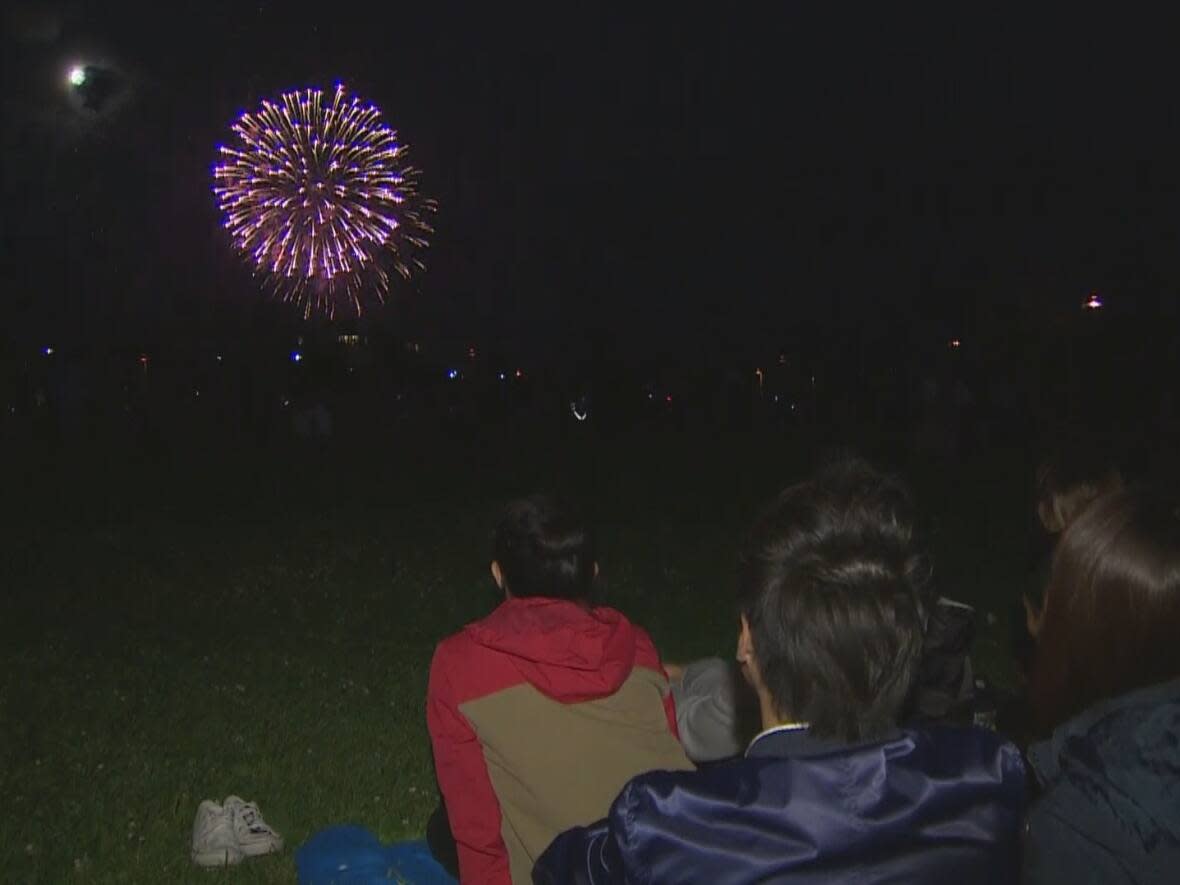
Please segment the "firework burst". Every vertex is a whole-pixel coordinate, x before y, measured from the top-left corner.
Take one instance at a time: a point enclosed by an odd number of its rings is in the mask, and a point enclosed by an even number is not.
[[[233,126],[234,144],[220,147],[221,161],[214,167],[214,191],[235,247],[283,297],[301,304],[306,317],[316,310],[332,316],[340,304],[348,304],[359,315],[369,299],[383,300],[389,289],[391,269],[407,279],[424,265],[415,254],[426,247],[432,229],[425,217],[436,209],[434,202],[420,197],[416,188],[417,171],[405,164],[406,149],[375,106],[363,104],[339,85],[328,102],[320,89],[283,93],[278,103],[265,100],[257,111],[244,113]]]

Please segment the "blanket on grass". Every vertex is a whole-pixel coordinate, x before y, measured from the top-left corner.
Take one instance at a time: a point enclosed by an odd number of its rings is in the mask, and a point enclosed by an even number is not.
[[[408,885],[456,885],[455,881],[433,858],[425,841],[419,840],[384,844],[371,832],[359,826],[337,826],[315,833],[296,853],[299,885],[388,885],[393,882]]]

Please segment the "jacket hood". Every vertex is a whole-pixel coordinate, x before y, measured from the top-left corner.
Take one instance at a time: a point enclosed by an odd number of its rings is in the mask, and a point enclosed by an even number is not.
[[[524,679],[544,695],[564,703],[574,703],[608,696],[616,692],[630,674],[636,657],[637,629],[618,611],[605,607],[586,609],[571,601],[537,597],[508,599],[486,618],[465,628],[465,632],[478,644],[509,656]]]

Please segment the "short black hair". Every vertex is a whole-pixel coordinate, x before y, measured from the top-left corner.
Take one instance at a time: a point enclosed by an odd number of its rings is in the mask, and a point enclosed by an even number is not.
[[[493,559],[499,563],[508,591],[515,597],[548,597],[588,602],[591,597],[596,555],[593,535],[575,508],[567,502],[549,495],[538,494],[510,502],[502,513],[493,535]]]
[[[873,739],[896,727],[914,680],[921,654],[925,612],[924,587],[930,569],[916,542],[911,497],[903,484],[880,473],[861,460],[847,458],[822,468],[813,478],[784,490],[753,526],[739,559],[738,604],[749,625],[759,672],[779,712],[809,724],[813,735],[849,741]]]

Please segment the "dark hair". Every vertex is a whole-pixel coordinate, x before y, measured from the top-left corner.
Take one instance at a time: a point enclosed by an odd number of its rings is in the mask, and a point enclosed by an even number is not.
[[[1068,454],[1057,454],[1047,459],[1038,466],[1036,478],[1037,514],[1045,530],[1051,534],[1061,533],[1095,498],[1123,488],[1122,476],[1119,470],[1100,453],[1081,445],[1070,449]]]
[[[510,502],[502,513],[493,536],[493,558],[499,563],[508,590],[515,597],[542,596],[588,602],[591,596],[595,561],[594,539],[576,511],[567,503],[546,495],[534,495]]]
[[[1047,731],[1102,699],[1180,676],[1180,519],[1175,500],[1143,489],[1121,490],[1097,499],[1067,528],[1057,547],[1047,589],[1043,621],[1037,640],[1029,688],[1034,715],[1041,730]]]
[[[739,606],[748,621],[760,675],[779,711],[808,724],[815,735],[856,741],[876,737],[895,727],[914,680],[921,652],[924,617],[922,590],[928,574],[927,560],[916,547],[910,495],[900,482],[880,474],[863,461],[850,459],[825,467],[812,479],[784,490],[754,526],[740,559]]]

